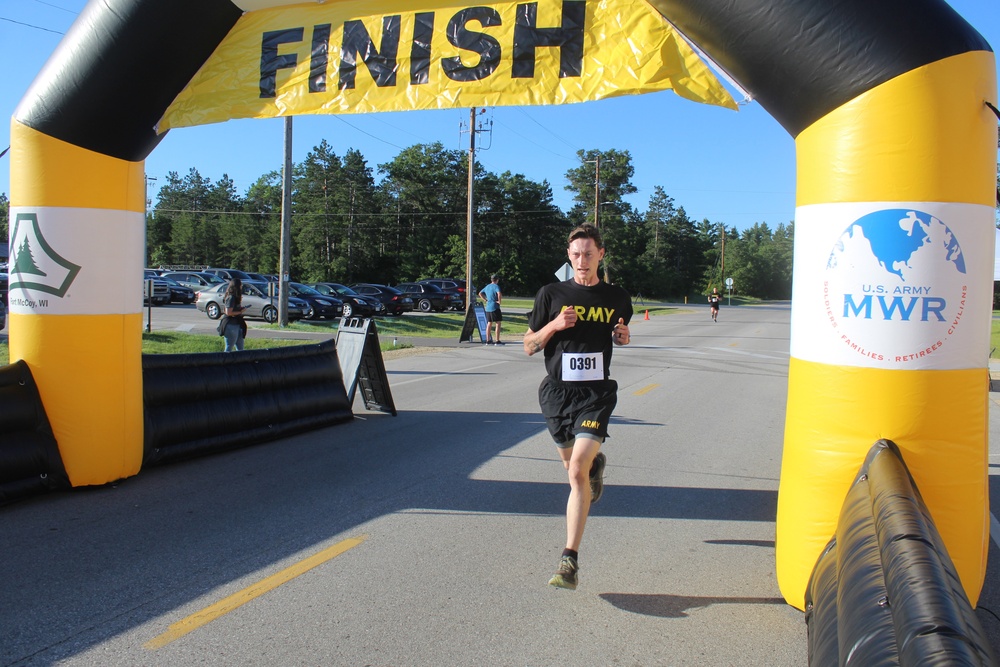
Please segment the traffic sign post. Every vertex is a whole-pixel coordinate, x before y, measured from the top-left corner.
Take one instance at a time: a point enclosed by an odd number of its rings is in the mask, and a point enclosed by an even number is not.
[[[573,270],[571,265],[567,262],[565,263],[555,272],[555,276],[561,281],[565,281],[570,279],[573,275]]]
[[[731,305],[731,298],[732,288],[734,284],[734,281],[732,277],[725,278],[725,284],[728,291],[727,302],[727,306]]]

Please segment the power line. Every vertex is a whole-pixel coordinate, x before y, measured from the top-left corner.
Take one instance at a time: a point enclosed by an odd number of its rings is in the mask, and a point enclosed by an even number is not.
[[[505,128],[523,139],[539,148],[556,156],[557,157],[571,161],[575,159],[556,152],[536,142],[524,135],[518,132],[511,127],[499,120],[495,121]]]
[[[0,20],[7,21],[11,23],[56,34],[60,35],[64,35],[65,33],[35,25],[18,21],[5,17],[0,17]]]
[[[530,120],[547,132],[553,135],[554,137],[574,150],[578,150],[578,147],[554,132],[539,122],[530,115],[521,107],[515,107]]]
[[[406,149],[359,128],[345,120],[339,115],[333,114],[334,118],[339,120],[353,129],[374,139],[391,146],[400,150],[404,150]]]
[[[39,4],[45,5],[53,8],[61,10],[74,15],[77,15],[77,13],[69,9],[47,2],[43,0],[33,0]]]

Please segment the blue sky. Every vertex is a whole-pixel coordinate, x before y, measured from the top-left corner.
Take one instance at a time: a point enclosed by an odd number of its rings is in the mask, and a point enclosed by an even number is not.
[[[551,184],[556,204],[565,210],[572,204],[564,173],[578,165],[577,149],[628,150],[633,157],[635,194],[628,199],[638,210],[645,210],[655,186],[660,185],[696,222],[705,219],[743,229],[761,221],[773,226],[793,220],[795,196],[795,152],[793,139],[754,101],[737,112],[689,102],[667,92],[580,104],[543,107],[500,107],[489,109],[484,117],[493,121],[491,135],[480,135],[477,159],[493,173],[509,171]],[[147,176],[155,177],[154,192],[170,170],[185,175],[192,166],[213,182],[227,173],[241,194],[263,173],[280,169],[283,157],[283,119],[236,121],[171,131],[145,161]],[[351,148],[361,151],[374,171],[409,145],[439,141],[447,148],[468,150],[468,134],[459,132],[469,121],[468,109],[333,116],[299,116],[294,120],[293,161],[302,162],[309,150],[325,138],[340,156]],[[9,120],[27,88],[87,0],[0,0],[0,40],[6,53],[0,109],[6,121],[0,124],[0,150],[9,145]],[[1000,50],[1000,7],[997,0],[952,0],[950,4],[989,41],[995,50]],[[10,154],[0,158],[0,191],[9,193]]]

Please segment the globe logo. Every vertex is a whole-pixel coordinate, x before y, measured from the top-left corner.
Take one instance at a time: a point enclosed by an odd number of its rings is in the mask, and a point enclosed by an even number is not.
[[[960,326],[968,290],[965,261],[959,240],[945,223],[928,213],[906,209],[886,209],[867,214],[857,219],[840,235],[829,255],[824,278],[824,304],[827,317],[841,344],[873,362],[886,362],[896,365],[917,364],[945,346]]]

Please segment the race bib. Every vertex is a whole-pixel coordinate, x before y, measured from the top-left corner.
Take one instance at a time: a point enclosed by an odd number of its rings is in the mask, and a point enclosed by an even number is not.
[[[562,358],[562,381],[591,381],[604,379],[603,352],[593,353],[563,353]]]

